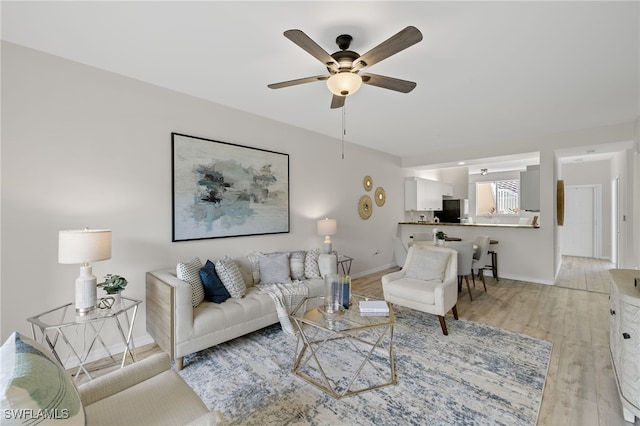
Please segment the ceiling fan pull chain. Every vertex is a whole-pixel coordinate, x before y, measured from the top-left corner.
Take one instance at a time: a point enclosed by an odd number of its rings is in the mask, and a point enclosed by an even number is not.
[[[342,107],[342,158],[344,161],[344,140],[346,133],[346,109],[345,111],[346,106],[344,104]]]

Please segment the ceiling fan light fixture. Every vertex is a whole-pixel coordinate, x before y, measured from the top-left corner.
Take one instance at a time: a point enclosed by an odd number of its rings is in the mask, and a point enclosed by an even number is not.
[[[327,81],[327,86],[332,93],[337,96],[347,96],[356,92],[361,86],[362,82],[362,78],[358,75],[349,71],[344,71],[332,75]]]

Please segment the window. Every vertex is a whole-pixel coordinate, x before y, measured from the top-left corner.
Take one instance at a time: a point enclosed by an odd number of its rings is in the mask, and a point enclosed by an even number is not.
[[[519,180],[503,180],[501,181],[489,181],[476,183],[476,215],[490,215],[494,214],[501,215],[519,215]]]

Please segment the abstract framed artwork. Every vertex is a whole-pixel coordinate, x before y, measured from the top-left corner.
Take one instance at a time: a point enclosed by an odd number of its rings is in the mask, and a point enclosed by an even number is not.
[[[289,156],[286,154],[176,133],[172,133],[172,199],[173,209],[172,242],[181,241],[267,234],[288,233],[290,225],[289,212]]]

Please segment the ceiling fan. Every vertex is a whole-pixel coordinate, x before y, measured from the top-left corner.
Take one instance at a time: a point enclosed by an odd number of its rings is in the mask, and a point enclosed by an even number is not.
[[[276,83],[267,85],[272,89],[276,89],[318,81],[327,81],[327,85],[332,94],[331,108],[339,108],[344,105],[346,97],[356,92],[360,87],[362,83],[404,93],[408,93],[415,88],[416,83],[391,77],[368,73],[359,74],[360,70],[373,65],[419,42],[423,38],[421,32],[413,26],[408,26],[399,32],[362,55],[349,49],[353,37],[347,34],[340,35],[335,39],[340,50],[331,55],[322,48],[301,30],[295,29],[285,31],[284,36],[306,51],[325,65],[330,75],[320,75]]]

